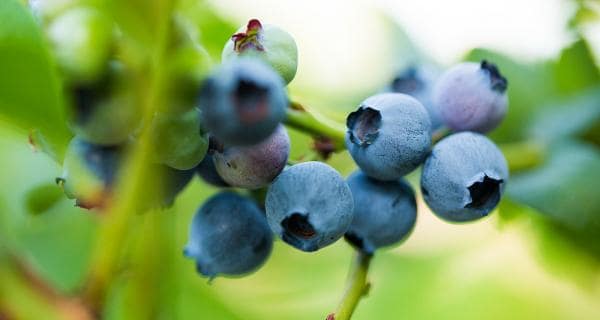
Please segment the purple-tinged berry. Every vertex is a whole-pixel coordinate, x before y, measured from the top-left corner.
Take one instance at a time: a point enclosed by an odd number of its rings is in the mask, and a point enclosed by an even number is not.
[[[220,177],[230,186],[251,189],[256,189],[264,187],[270,183],[279,175],[286,165],[290,150],[290,139],[284,126],[280,125],[270,137],[256,145],[250,146],[235,146],[229,147],[225,146],[222,151],[216,150],[213,156],[215,167]]]
[[[508,99],[506,93],[508,82],[501,74],[495,65],[484,60],[480,63],[467,62],[459,64],[446,71],[437,81],[434,91],[434,103],[438,109],[445,125],[455,131],[472,131],[485,133],[497,127],[503,119],[507,111],[508,105]]]

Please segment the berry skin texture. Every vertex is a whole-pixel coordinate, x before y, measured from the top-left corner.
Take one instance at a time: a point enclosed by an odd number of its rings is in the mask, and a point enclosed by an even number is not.
[[[499,202],[508,178],[508,170],[507,163],[503,155],[496,145],[485,136],[470,132],[461,132],[445,138],[435,145],[423,168],[421,179],[421,188],[424,199],[433,212],[443,219],[453,222],[463,222],[476,220],[485,216],[494,209]]]
[[[358,169],[347,180],[354,199],[354,219],[345,237],[352,245],[369,254],[373,254],[376,249],[397,244],[406,239],[413,229],[416,222],[416,202],[414,192],[410,185],[403,179],[396,181],[380,181],[370,178]]]
[[[500,73],[495,65],[484,60],[480,63],[467,62],[459,64],[446,71],[438,80],[434,89],[434,103],[439,110],[443,123],[454,131],[473,131],[481,133],[486,133],[497,127],[503,119],[507,111],[508,105],[508,99],[506,93],[508,82]]]
[[[420,101],[427,111],[430,117],[432,127],[432,131],[434,131],[442,126],[441,116],[438,109],[434,106],[432,94],[433,88],[437,74],[434,69],[416,65],[411,65],[398,73],[394,78],[386,90],[388,92],[393,92],[407,94]]]
[[[208,138],[200,132],[200,119],[198,110],[194,108],[192,110],[179,114],[157,112],[154,117],[151,130],[153,138],[155,149],[153,154],[156,161],[179,170],[188,170],[196,167],[205,156],[208,148]]]
[[[222,192],[212,197],[202,205],[193,218],[190,230],[189,240],[184,250],[185,256],[194,259],[199,273],[211,279],[219,275],[228,276],[237,276],[247,274],[256,270],[265,262],[271,253],[273,237],[263,214],[254,202],[246,198],[230,192]]]
[[[89,82],[97,79],[108,62],[113,40],[113,22],[101,12],[91,7],[80,7],[63,12],[48,28],[48,36],[58,63],[69,82]]]
[[[222,152],[216,151],[213,156],[214,164],[219,176],[228,184],[234,187],[239,187],[249,189],[258,189],[266,186],[270,183],[279,175],[286,165],[290,150],[290,140],[284,125],[279,125],[275,132],[264,141],[254,146],[239,147],[225,147]]]
[[[415,99],[405,94],[393,93],[381,93],[368,98],[362,102],[357,111],[350,113],[347,119],[347,131],[345,140],[346,146],[354,160],[364,173],[378,180],[389,181],[397,180],[415,169],[426,159],[431,143],[431,123],[425,108]]]
[[[347,184],[337,171],[325,163],[311,161],[291,166],[282,172],[274,181],[268,189],[265,205],[268,222],[274,233],[281,237],[283,241],[302,251],[311,252],[332,244],[344,235],[353,220],[353,200],[351,192]]]
[[[267,24],[263,25],[256,19],[251,19],[246,26],[241,26],[238,30],[225,45],[222,54],[222,61],[227,61],[240,57],[256,57],[264,61],[277,71],[287,84],[291,82],[295,76],[297,69],[298,56],[296,43],[291,35],[285,31],[275,26]]]
[[[213,155],[208,152],[201,162],[196,168],[198,174],[203,180],[205,182],[215,187],[230,187],[230,185],[226,182],[223,179],[218,173],[215,167],[213,159]]]
[[[66,151],[65,158],[63,164],[63,173],[61,177],[57,178],[57,182],[61,185],[68,198],[75,199],[77,206],[90,209],[96,207],[102,207],[108,199],[121,162],[123,157],[123,150],[121,147],[93,145],[75,136],[71,141]]]
[[[200,106],[202,114],[202,127],[206,129],[222,143],[228,145],[255,145],[270,136],[284,118],[288,104],[287,94],[282,80],[272,69],[259,60],[247,58],[233,60],[222,65],[204,82],[200,94]]]

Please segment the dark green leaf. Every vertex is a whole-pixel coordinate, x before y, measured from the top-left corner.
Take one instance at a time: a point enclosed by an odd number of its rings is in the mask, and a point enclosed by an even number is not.
[[[42,35],[33,17],[27,9],[16,0],[2,0],[0,4],[0,68],[2,75],[0,79],[0,118],[7,122],[17,125],[28,131],[38,129],[48,143],[44,147],[51,148],[47,151],[61,157],[70,135],[65,123],[60,86],[58,78]]]
[[[600,232],[600,198],[597,193],[600,188],[600,151],[592,146],[574,141],[567,140],[557,144],[550,151],[549,160],[539,168],[511,178],[508,186],[507,193],[511,198],[537,209],[547,217],[572,230],[591,232]]]

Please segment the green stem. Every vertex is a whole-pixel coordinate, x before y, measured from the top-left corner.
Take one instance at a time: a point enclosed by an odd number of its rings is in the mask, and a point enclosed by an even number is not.
[[[293,128],[318,138],[329,138],[333,143],[336,151],[340,151],[344,149],[345,145],[344,141],[345,137],[345,131],[327,124],[319,120],[312,114],[303,110],[297,110],[300,108],[298,104],[293,103],[292,107],[288,108],[285,124]]]
[[[107,210],[98,235],[90,264],[91,268],[84,294],[84,301],[97,313],[101,312],[110,285],[120,266],[124,245],[130,233],[133,217],[140,209],[148,184],[147,180],[151,170],[149,160],[152,150],[152,143],[150,133],[147,129],[154,114],[165,102],[165,82],[164,67],[169,39],[171,18],[174,6],[174,1],[170,0],[156,2],[156,12],[161,12],[161,17],[158,22],[156,44],[151,50],[149,74],[140,73],[140,79],[141,89],[139,102],[143,107],[143,117],[144,129],[141,133],[123,171],[129,173],[120,180],[114,193],[118,195]]]
[[[367,276],[370,263],[372,256],[359,251],[357,251],[356,257],[351,267],[348,278],[347,287],[340,303],[335,313],[328,316],[326,320],[349,320],[357,306],[361,298],[367,294],[370,287],[369,283],[367,281]]]

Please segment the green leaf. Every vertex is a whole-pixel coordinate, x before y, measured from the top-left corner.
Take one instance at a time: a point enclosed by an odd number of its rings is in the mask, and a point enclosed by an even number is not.
[[[550,142],[568,136],[579,136],[588,132],[600,123],[600,86],[580,93],[569,99],[564,100],[558,104],[554,104],[543,108],[539,110],[529,130],[531,136],[537,140]]]
[[[534,208],[538,210],[548,218],[572,230],[584,232],[600,232],[600,197],[597,196],[600,189],[600,151],[592,146],[566,139],[551,148],[549,158],[546,163],[537,169],[511,178],[507,188],[507,193],[511,198]]]
[[[25,204],[26,208],[29,213],[34,215],[41,214],[47,211],[64,198],[64,194],[60,187],[59,187],[54,183],[46,183],[37,186],[30,190],[25,196]]]
[[[556,82],[558,90],[560,94],[571,94],[598,84],[600,81],[600,74],[596,65],[588,43],[583,39],[579,39],[570,46],[564,49],[554,65],[554,78]]]
[[[0,3],[0,69],[2,73],[0,80],[0,119],[29,131],[38,129],[47,142],[48,153],[57,155],[60,159],[70,135],[65,120],[60,85],[56,72],[41,32],[33,17],[25,7],[15,0],[5,0]]]

